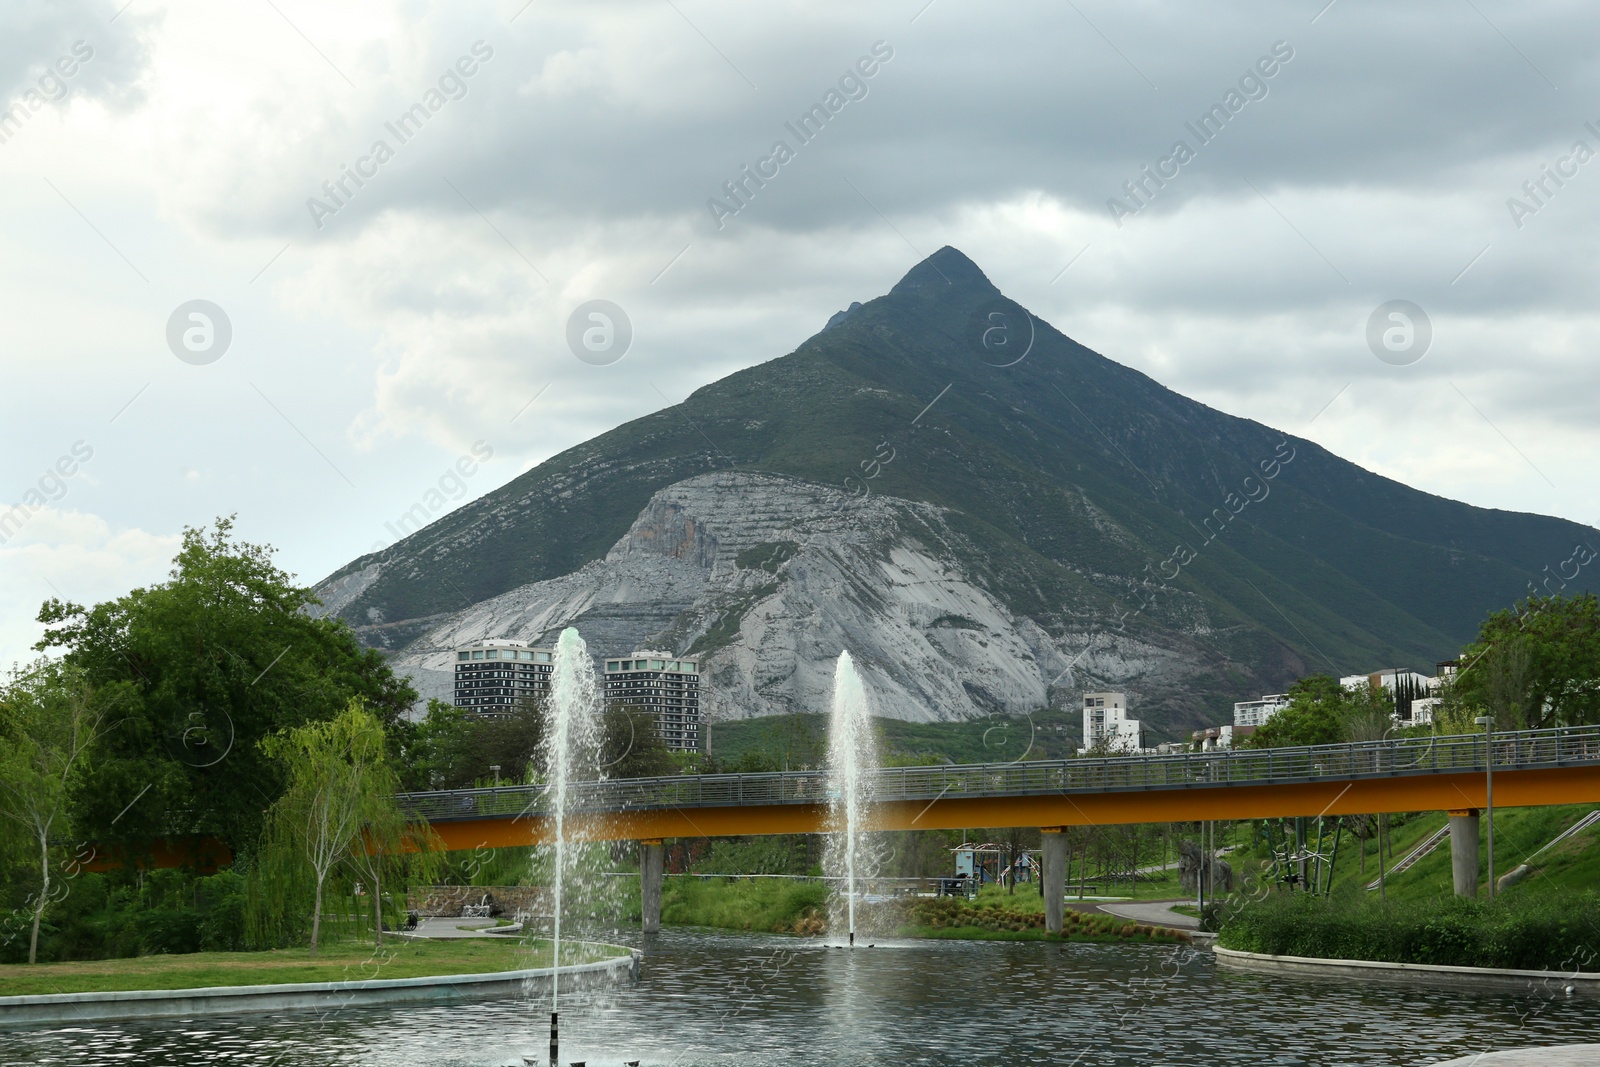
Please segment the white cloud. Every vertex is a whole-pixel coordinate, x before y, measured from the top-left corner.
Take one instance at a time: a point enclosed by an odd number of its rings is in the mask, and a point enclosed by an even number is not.
[[[181,540],[181,534],[161,535],[134,528],[117,528],[98,515],[46,506],[37,512],[0,550],[0,584],[8,593],[0,612],[0,663],[22,662],[32,658],[31,645],[42,636],[42,627],[34,621],[39,605],[51,596],[88,606],[120,595],[135,587],[165,579]]]

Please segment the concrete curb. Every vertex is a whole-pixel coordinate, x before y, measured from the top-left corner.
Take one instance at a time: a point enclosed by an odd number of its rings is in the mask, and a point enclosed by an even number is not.
[[[1522,1049],[1476,1054],[1437,1063],[1432,1067],[1586,1067],[1600,1061],[1600,1043]]]
[[[341,982],[306,983],[0,997],[0,1028],[12,1029],[102,1020],[312,1009],[336,1010],[351,1006],[481,999],[490,996],[520,996],[530,983],[549,979],[557,969],[547,967],[500,972]],[[627,955],[586,964],[560,966],[562,988],[590,986],[637,979],[640,951],[629,950]]]
[[[1241,971],[1315,977],[1388,981],[1439,986],[1527,991],[1540,990],[1552,996],[1583,995],[1600,997],[1600,973],[1505,969],[1415,964],[1260,954],[1216,946],[1212,949],[1220,967]]]

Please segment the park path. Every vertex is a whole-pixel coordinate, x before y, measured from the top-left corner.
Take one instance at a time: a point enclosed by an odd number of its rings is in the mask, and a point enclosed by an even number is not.
[[[491,934],[484,931],[496,927],[497,919],[480,917],[472,918],[455,916],[421,918],[415,931],[406,931],[410,936],[434,939],[480,938],[506,936]]]
[[[1174,904],[1187,903],[1187,901],[1127,901],[1099,904],[1100,910],[1115,916],[1149,924],[1189,930],[1198,928],[1198,919],[1170,910]]]

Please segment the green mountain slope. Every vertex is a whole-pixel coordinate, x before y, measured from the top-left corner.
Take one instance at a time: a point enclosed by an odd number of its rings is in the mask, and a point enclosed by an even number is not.
[[[678,406],[626,424],[566,452],[381,552],[359,558],[322,583],[330,604],[376,644],[400,649],[430,620],[525,584],[562,575],[605,555],[657,490],[698,474],[725,469],[760,471],[938,505],[962,541],[946,547],[1012,610],[1030,616],[1049,632],[1113,633],[1116,624],[1181,645],[1215,666],[1200,689],[1157,702],[1159,719],[1198,721],[1207,716],[1175,706],[1200,701],[1213,717],[1229,701],[1311,670],[1349,673],[1397,664],[1424,667],[1455,654],[1485,614],[1522,598],[1536,572],[1597,531],[1562,519],[1477,508],[1416,491],[1265,426],[1210,409],[1078,344],[1008,300],[958,251],[946,247],[911,270],[888,294],[851,310],[790,354],[709,384]]]

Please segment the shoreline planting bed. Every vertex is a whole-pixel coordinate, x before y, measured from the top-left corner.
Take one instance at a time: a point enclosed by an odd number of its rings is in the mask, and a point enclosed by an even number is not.
[[[273,984],[360,981],[430,977],[499,972],[551,966],[550,943],[541,940],[531,945],[511,938],[501,941],[485,939],[420,940],[387,938],[382,950],[367,941],[322,945],[314,960],[305,947],[257,952],[214,952],[39,964],[7,964],[0,967],[0,996],[186,989]],[[562,965],[590,962],[625,954],[625,949],[597,945],[563,946]]]
[[[904,909],[905,924],[898,931],[899,937],[976,940],[1043,940],[1175,943],[1188,940],[1187,934],[1098,912],[1065,908],[1061,935],[1046,932],[1043,901],[1035,896],[1013,897],[998,893],[981,895],[973,902],[960,897],[920,898]]]
[[[1386,903],[1346,894],[1324,899],[1301,893],[1278,893],[1229,913],[1219,933],[1219,947],[1273,956],[1544,971],[1590,971],[1600,959],[1600,894],[1571,891],[1535,897],[1510,893],[1493,901],[1454,897]]]

